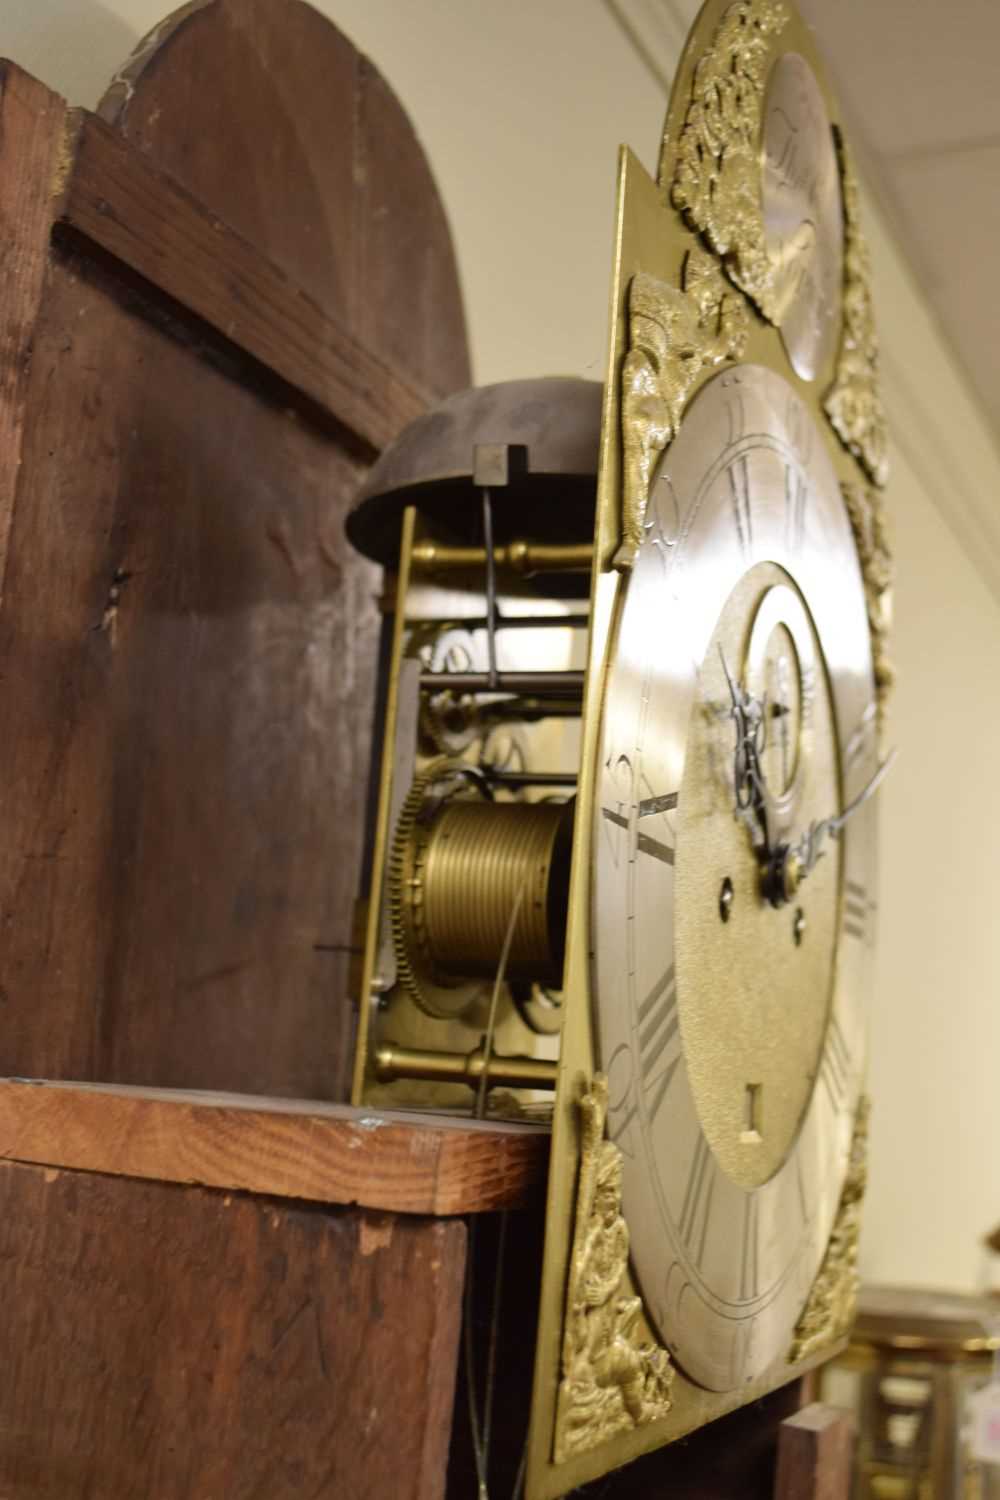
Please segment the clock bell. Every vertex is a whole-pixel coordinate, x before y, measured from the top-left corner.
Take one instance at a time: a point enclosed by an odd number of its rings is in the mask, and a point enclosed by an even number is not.
[[[891,566],[880,494],[887,476],[868,265],[849,150],[810,35],[786,0],[708,0],[692,30],[675,79],[656,181],[626,149],[620,160],[607,382],[523,381],[461,393],[413,424],[375,466],[348,527],[354,542],[391,571],[383,651],[380,773],[372,816],[354,1103],[551,1121],[552,1145],[526,1494],[553,1498],[764,1394],[831,1356],[850,1328],[866,1153],[865,1018],[872,986],[877,857],[874,795],[883,777]]]

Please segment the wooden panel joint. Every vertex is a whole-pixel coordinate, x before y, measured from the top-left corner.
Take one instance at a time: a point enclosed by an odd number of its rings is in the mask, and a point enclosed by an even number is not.
[[[375,455],[432,402],[429,394],[386,365],[255,248],[94,115],[76,110],[71,117],[69,141],[76,142],[60,159],[55,181],[54,229],[107,256],[228,345],[278,378],[311,412],[349,433],[364,456]]]

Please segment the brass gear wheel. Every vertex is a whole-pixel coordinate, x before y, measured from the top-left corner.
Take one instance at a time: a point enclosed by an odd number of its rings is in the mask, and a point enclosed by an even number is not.
[[[421,833],[420,820],[428,805],[428,794],[433,786],[447,776],[467,777],[471,768],[462,762],[444,755],[416,774],[399,811],[388,862],[389,908],[398,979],[418,1007],[430,1016],[439,1019],[456,1019],[475,1003],[485,987],[482,981],[448,984],[438,982],[427,954],[422,922],[421,875],[427,836]]]

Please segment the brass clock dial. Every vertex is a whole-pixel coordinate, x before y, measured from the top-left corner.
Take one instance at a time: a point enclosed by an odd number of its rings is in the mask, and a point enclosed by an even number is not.
[[[794,842],[809,824],[837,814],[864,783],[842,749],[869,709],[872,671],[864,586],[833,465],[802,401],[779,375],[762,367],[744,366],[716,377],[696,397],[654,480],[645,538],[623,593],[605,691],[594,830],[593,981],[600,1067],[608,1074],[608,1132],[624,1154],[623,1204],[636,1274],[649,1315],[687,1376],[721,1392],[761,1375],[784,1352],[827,1245],[849,1148],[862,1075],[866,946],[856,923],[845,929],[845,890],[867,907],[874,882],[872,808],[863,807],[788,903],[775,910],[765,895],[759,840],[738,812],[730,676],[759,703],[762,783],[770,841]]]
[[[774,313],[791,365],[798,376],[811,381],[828,362],[836,346],[843,272],[843,224],[838,163],[825,100],[813,70],[800,54],[789,50],[778,59],[769,78],[764,108],[761,200],[764,231],[769,257],[780,269],[775,278]]]
[[[810,34],[788,0],[706,0],[678,65],[656,181],[623,149],[619,181],[606,386],[589,393],[542,381],[457,394],[421,420],[376,464],[358,521],[380,548],[386,517],[401,511],[396,594],[359,1016],[355,1102],[552,1120],[547,1219],[525,1488],[527,1500],[551,1500],[784,1384],[831,1354],[850,1326],[864,1164],[863,1035],[872,974],[879,742],[892,670],[886,651],[891,570],[879,490],[887,469],[868,266],[850,160]],[[599,403],[601,434],[594,513],[590,483]]]

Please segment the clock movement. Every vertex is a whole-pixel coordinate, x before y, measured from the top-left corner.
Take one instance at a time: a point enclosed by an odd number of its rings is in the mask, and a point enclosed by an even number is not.
[[[865,1154],[864,1052],[874,939],[877,789],[883,775],[890,570],[881,497],[888,472],[868,269],[850,155],[810,34],[786,0],[708,0],[678,67],[655,181],[627,149],[620,160],[607,382],[527,381],[463,392],[412,425],[374,468],[349,526],[355,543],[392,570],[384,636],[380,774],[375,788],[354,1102],[552,1121],[552,1148],[527,1485],[534,1500],[558,1495],[786,1382],[835,1351],[851,1323]]]

